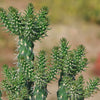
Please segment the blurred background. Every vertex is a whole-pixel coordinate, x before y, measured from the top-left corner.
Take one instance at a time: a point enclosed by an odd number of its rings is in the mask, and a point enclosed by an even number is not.
[[[76,48],[79,44],[83,44],[86,48],[87,55],[86,53],[86,55],[89,60],[88,69],[87,67],[86,72],[82,72],[83,76],[84,74],[85,81],[88,81],[88,78],[92,78],[98,74],[99,77],[100,67],[100,0],[0,0],[0,7],[2,7],[6,9],[10,6],[13,6],[19,9],[20,12],[24,12],[24,9],[27,7],[28,3],[32,2],[33,3],[36,10],[38,10],[43,6],[48,6],[49,10],[49,16],[50,24],[49,28],[52,30],[48,30],[48,37],[46,37],[39,42],[37,40],[35,43],[35,47],[34,51],[36,55],[38,53],[40,49],[43,49],[47,51],[47,53],[48,55],[51,51],[52,47],[57,45],[59,42],[60,38],[64,37],[68,40],[70,45],[71,45],[71,49]],[[17,48],[15,38],[17,37],[12,36],[0,27],[0,70],[2,71],[2,66],[3,64],[7,64],[10,66],[16,66],[13,64],[15,61],[14,59],[15,57],[14,53],[16,48]],[[56,96],[56,92],[58,88],[57,85],[58,84],[56,80],[55,82],[50,82],[53,83],[48,85],[48,89],[50,93],[48,96],[47,100],[57,100]],[[100,92],[98,92],[98,93],[87,99],[85,100],[100,100]],[[0,74],[0,80],[2,80],[2,72]],[[95,70],[95,74],[94,72]]]

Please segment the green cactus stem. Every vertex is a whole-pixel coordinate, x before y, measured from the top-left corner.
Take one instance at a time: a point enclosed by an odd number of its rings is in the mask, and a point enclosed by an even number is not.
[[[100,80],[97,78],[93,80],[91,80],[88,82],[86,87],[84,87],[84,80],[82,75],[80,75],[76,80],[76,75],[81,72],[85,70],[83,69],[86,68],[87,62],[87,58],[85,58],[85,47],[82,45],[80,45],[76,48],[78,49],[70,50],[69,51],[70,46],[68,45],[68,41],[64,38],[62,38],[60,42],[60,45],[59,46],[54,48],[53,51],[53,64],[51,64],[55,67],[56,67],[57,72],[61,73],[60,74],[60,78],[58,82],[58,86],[57,97],[58,100],[84,100],[84,98],[86,98],[92,95],[92,93],[93,93],[97,90],[98,90],[97,86],[99,85]]]
[[[75,80],[75,76],[76,76],[78,72],[82,71],[85,66],[86,66],[87,62],[88,61],[84,59],[86,58],[81,57],[84,56],[84,50],[85,50],[83,46],[81,44],[77,49],[77,50],[70,51],[68,54],[65,54],[65,59],[63,58],[60,60],[64,61],[63,64],[60,76],[59,84],[59,88],[57,94],[58,100],[66,100],[64,99],[71,100],[82,100],[84,99],[84,95],[83,97],[81,91],[82,93],[83,89],[81,86],[82,89],[77,89],[78,85],[79,85],[76,79]],[[61,54],[63,55],[62,52]],[[62,45],[62,42],[61,43]],[[64,50],[63,51],[64,53]]]
[[[48,94],[47,89],[47,84],[44,88],[43,86],[41,87],[35,86],[35,88],[33,92],[35,93],[33,93],[34,95],[32,99],[33,100],[46,100]]]
[[[49,74],[48,76],[47,71],[48,68],[46,55],[45,50],[44,52],[43,50],[39,52],[39,54],[36,59],[36,65],[34,66],[36,66],[34,70],[35,75],[34,78],[35,82],[34,83],[33,93],[33,97],[34,99],[32,100],[46,100],[48,92],[47,94],[47,86]]]
[[[0,22],[4,24],[1,24],[6,27],[8,31],[12,32],[11,33],[19,36],[19,41],[18,43],[19,47],[18,49],[19,53],[18,57],[18,61],[23,58],[24,59],[29,59],[30,61],[34,60],[34,55],[32,51],[34,46],[33,42],[40,39],[40,38],[44,38],[42,37],[46,36],[46,32],[48,25],[48,17],[47,19],[48,9],[45,7],[44,7],[38,12],[40,13],[35,13],[33,5],[30,3],[25,11],[25,13],[22,17],[21,15],[16,8],[10,7],[8,8],[8,12],[6,11],[2,8],[0,10]],[[18,63],[20,63],[19,61]]]
[[[18,56],[18,65],[19,67],[21,63],[21,59],[22,61],[23,59],[27,61],[32,62],[34,61],[34,57],[33,50],[34,46],[33,42],[29,41],[25,40],[27,39],[20,38],[18,44],[19,45],[18,48],[19,53]]]
[[[32,100],[46,100],[48,94],[47,85],[49,82],[55,78],[56,78],[57,71],[54,66],[50,66],[49,62],[48,61],[48,56],[47,58],[46,54],[44,50],[41,50],[39,53],[39,54],[36,59],[35,63],[34,67],[35,65],[34,74],[35,74],[34,77],[34,82],[35,80],[34,84],[33,93],[33,97],[34,99]]]
[[[8,31],[12,33],[10,34],[17,35],[19,37],[18,46],[18,54],[17,59],[18,57],[18,62],[17,66],[18,68],[17,70],[19,71],[14,70],[17,76],[15,76],[16,78],[9,81],[9,85],[11,89],[13,86],[14,91],[16,92],[16,88],[14,86],[16,82],[16,80],[23,76],[23,78],[24,82],[17,84],[19,88],[20,87],[22,87],[22,90],[24,89],[26,92],[26,88],[28,93],[29,98],[32,98],[32,88],[34,84],[34,80],[30,78],[34,76],[29,76],[33,74],[31,74],[34,69],[33,63],[34,61],[34,55],[33,51],[34,47],[34,43],[35,41],[40,39],[48,35],[46,33],[48,25],[48,19],[47,17],[48,11],[47,7],[45,7],[41,8],[39,12],[37,14],[34,10],[33,4],[31,3],[29,3],[29,4],[25,11],[24,15],[21,15],[16,8],[10,7],[8,9],[8,11],[7,11],[2,8],[0,8],[0,21],[1,25],[5,27],[7,30]],[[21,98],[21,100],[22,100],[22,97],[17,96],[19,95],[21,90],[19,89],[17,92],[16,97],[14,97],[13,93],[15,92],[11,91],[7,93],[10,94],[11,94],[10,98],[14,99]],[[6,80],[5,80],[4,79],[3,84],[7,90],[8,87],[6,87],[7,81],[6,81],[9,77],[12,77],[6,75]],[[26,69],[27,66],[27,69],[23,70],[23,65]],[[9,71],[12,71],[8,73],[10,73],[14,72],[11,70]],[[22,83],[26,86],[24,87],[21,86],[23,86]],[[7,74],[7,69],[5,73],[6,74]],[[22,73],[23,73],[23,75],[19,74]],[[31,71],[31,72],[29,71],[30,69]],[[27,75],[24,74],[28,73],[27,74]],[[25,97],[24,100],[26,100]]]
[[[1,25],[5,27],[11,34],[16,35],[17,35],[19,39],[18,44],[18,57],[17,55],[18,61],[17,59],[18,63],[14,68],[12,67],[10,68],[6,65],[3,66],[5,79],[2,82],[2,86],[6,92],[9,99],[10,100],[46,100],[48,93],[47,88],[47,84],[52,80],[56,78],[57,73],[60,74],[60,78],[58,82],[58,86],[57,97],[58,100],[84,100],[84,98],[90,97],[93,93],[97,91],[100,80],[99,78],[96,78],[92,80],[91,79],[87,82],[87,86],[84,86],[84,79],[82,75],[80,75],[77,79],[76,76],[77,75],[83,71],[87,67],[87,63],[88,63],[87,59],[85,56],[85,47],[82,45],[78,45],[77,49],[71,50],[69,50],[70,47],[67,40],[63,37],[60,41],[60,45],[56,47],[53,48],[51,56],[50,63],[47,56],[46,55],[45,51],[41,50],[37,56],[35,58],[33,50],[34,48],[34,42],[43,38],[48,35],[46,34],[48,27],[48,16],[47,18],[48,11],[47,7],[43,7],[38,13],[36,13],[32,4],[30,3],[26,9],[23,15],[21,15],[16,8],[10,7],[9,6],[8,11],[7,11],[2,8],[0,8],[0,21]]]

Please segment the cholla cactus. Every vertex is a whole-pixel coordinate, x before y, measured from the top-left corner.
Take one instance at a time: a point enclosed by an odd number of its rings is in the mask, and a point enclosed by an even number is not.
[[[46,100],[46,98],[48,94],[47,87],[47,83],[49,83],[54,77],[55,79],[55,75],[56,73],[54,70],[54,68],[49,66],[48,61],[48,57],[46,57],[46,55],[45,50],[44,52],[43,50],[39,52],[39,54],[36,59],[35,63],[34,67],[35,65],[34,72],[34,84],[33,95],[34,95],[32,100]],[[52,74],[54,71],[55,73],[55,74]]]
[[[6,75],[5,80],[3,80],[3,84],[2,85],[4,86],[5,90],[7,93],[9,97],[9,100],[15,100],[13,99],[17,100],[15,99],[22,100],[46,100],[48,94],[47,87],[47,83],[48,83],[55,77],[56,73],[55,74],[51,74],[54,72],[54,68],[49,66],[47,62],[48,62],[46,56],[45,51],[41,50],[43,51],[40,51],[38,56],[37,56],[34,65],[33,63],[34,69],[32,69],[30,65],[27,61],[23,60],[22,63],[21,61],[22,65],[20,68],[20,71],[19,71],[14,68],[10,69],[7,65],[4,65],[4,75]],[[35,84],[31,84],[32,81]]]
[[[17,35],[19,36],[19,40],[18,45],[19,45],[18,49],[19,53],[18,58],[18,65],[22,64],[19,62],[23,59],[31,61],[30,62],[34,60],[34,56],[33,52],[34,44],[33,42],[40,39],[40,38],[44,38],[42,37],[46,36],[46,32],[48,24],[48,17],[47,19],[48,9],[45,7],[44,7],[38,12],[40,13],[35,13],[34,8],[32,4],[29,4],[26,10],[25,9],[25,13],[22,17],[21,15],[18,11],[18,10],[12,7],[9,7],[8,10],[8,14],[2,7],[0,10],[0,19],[2,24],[3,22],[3,27],[4,25],[7,29],[9,31],[13,34]]]
[[[87,64],[87,59],[85,57],[85,49],[83,45],[80,45],[76,48],[78,49],[70,50],[69,49],[69,48],[67,40],[64,38],[60,40],[60,45],[59,47],[55,47],[53,51],[54,59],[54,63],[53,63],[56,67],[57,69],[60,73],[60,78],[58,84],[59,84],[59,88],[57,94],[57,96],[58,100],[84,100],[85,97],[88,97],[99,88],[96,87],[99,85],[99,79],[97,78],[93,80],[90,80],[87,85],[88,86],[84,87],[84,80],[82,75],[80,75],[76,80],[76,75],[82,71],[84,71],[84,67],[85,69]]]
[[[18,10],[12,7],[9,7],[7,12],[2,8],[0,8],[0,21],[2,24],[9,31],[13,34],[18,36],[19,37],[18,46],[18,63],[15,68],[10,68],[6,65],[3,66],[5,79],[2,81],[2,85],[4,88],[8,96],[9,100],[46,100],[48,93],[47,88],[47,84],[52,80],[55,78],[57,73],[60,73],[59,86],[59,88],[57,94],[58,100],[84,100],[85,97],[88,97],[99,88],[96,87],[99,85],[99,79],[97,78],[88,82],[86,87],[84,87],[84,80],[82,75],[80,76],[76,79],[76,75],[80,72],[83,71],[87,64],[87,60],[85,57],[85,49],[83,45],[78,46],[77,49],[73,50],[69,50],[68,41],[64,38],[62,38],[61,41],[60,46],[56,47],[53,48],[51,56],[50,64],[48,63],[49,61],[46,55],[45,51],[43,51],[43,50],[38,53],[40,54],[36,56],[36,59],[34,59],[34,55],[33,50],[35,41],[46,36],[46,32],[48,25],[48,19],[47,17],[48,11],[46,7],[44,7],[37,13],[35,13],[34,8],[32,4],[29,4],[26,10],[24,15],[21,15],[18,11]]]
[[[16,8],[10,7],[8,8],[8,12],[2,8],[0,8],[0,21],[4,27],[6,27],[7,30],[11,32],[11,34],[17,35],[19,37],[18,46],[18,53],[19,53],[17,57],[18,59],[17,69],[9,69],[6,64],[4,67],[5,79],[2,83],[6,90],[10,100],[16,100],[14,99],[23,100],[31,100],[33,96],[34,79],[33,76],[34,67],[33,63],[34,59],[34,52],[33,54],[34,43],[35,41],[46,36],[46,32],[48,25],[48,19],[47,17],[48,11],[47,7],[43,7],[37,14],[34,10],[34,9],[33,5],[30,3],[25,11],[24,15],[21,15]],[[41,98],[40,100],[42,100]]]

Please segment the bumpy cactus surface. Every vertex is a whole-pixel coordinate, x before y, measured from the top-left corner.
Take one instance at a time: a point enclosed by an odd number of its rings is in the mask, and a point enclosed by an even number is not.
[[[18,64],[20,64],[20,60],[23,59],[30,60],[28,61],[33,61],[34,57],[33,50],[34,46],[33,42],[40,39],[41,38],[45,36],[46,36],[46,32],[48,24],[48,17],[47,19],[48,9],[45,7],[44,7],[38,12],[40,13],[36,13],[34,10],[34,8],[32,4],[29,4],[26,10],[25,9],[25,14],[22,16],[18,11],[18,10],[12,7],[10,7],[8,8],[8,12],[6,11],[2,8],[0,10],[0,22],[4,24],[1,24],[6,27],[8,31],[9,31],[13,34],[18,35],[19,39],[18,45],[19,45],[18,49],[19,53],[18,58]]]
[[[62,38],[60,42],[60,45],[59,46],[54,48],[54,52],[53,52],[55,56],[54,57],[54,63],[53,63],[57,68],[57,69],[60,73],[60,78],[58,83],[59,87],[58,91],[57,92],[57,96],[58,100],[84,100],[84,98],[91,96],[91,94],[95,92],[98,88],[96,87],[98,86],[100,81],[99,78],[95,78],[94,80],[89,79],[91,80],[88,82],[87,81],[87,86],[84,86],[84,80],[82,75],[81,75],[77,78],[76,79],[76,75],[82,71],[84,71],[84,68],[86,68],[87,62],[87,58],[85,58],[85,49],[83,45],[80,45],[76,48],[78,49],[70,50],[69,51],[70,46],[68,46],[68,41],[64,38]]]
[[[34,59],[34,55],[33,51],[34,47],[34,42],[37,40],[46,36],[46,32],[48,25],[48,19],[47,17],[48,11],[47,7],[43,7],[37,14],[34,10],[34,9],[33,5],[30,3],[25,11],[24,15],[21,15],[16,8],[10,7],[8,9],[8,11],[7,11],[2,8],[0,8],[0,21],[2,26],[6,27],[7,30],[11,32],[11,34],[17,35],[19,38],[18,42],[18,46],[17,51],[18,49],[18,54],[17,59],[18,57],[18,62],[17,67],[19,68],[13,68],[9,69],[7,65],[4,65],[5,80],[3,80],[3,86],[4,86],[6,90],[10,100],[18,99],[19,100],[34,100],[31,98],[37,96],[38,98],[35,100],[42,100],[41,98],[39,99],[40,94],[36,95],[34,91],[38,91],[39,91],[43,92],[39,85],[38,86],[38,90],[36,90],[37,88],[37,86],[35,89],[36,84],[35,83],[34,78],[38,80],[38,78],[34,77],[34,65],[33,63]],[[44,100],[46,100],[43,98],[46,98],[47,94],[45,94],[46,90],[44,90],[44,92],[41,96],[43,99]],[[44,86],[46,89],[45,85]]]
[[[25,12],[22,16],[18,11],[18,10],[12,7],[9,7],[7,11],[2,8],[0,8],[0,19],[1,25],[7,29],[11,34],[19,36],[18,37],[18,49],[17,47],[18,53],[17,60],[18,62],[16,66],[10,68],[6,65],[3,66],[4,74],[5,78],[2,82],[2,85],[9,99],[10,100],[46,100],[48,94],[47,85],[50,81],[57,77],[55,76],[60,73],[60,78],[58,83],[58,87],[57,96],[58,100],[84,100],[84,98],[91,96],[91,94],[97,91],[99,83],[99,79],[97,77],[93,80],[90,79],[88,83],[87,81],[87,86],[84,86],[84,80],[82,75],[81,75],[77,78],[76,79],[76,75],[81,72],[85,70],[84,69],[87,65],[87,60],[85,57],[85,49],[83,45],[78,46],[77,49],[71,50],[69,50],[70,46],[69,47],[68,42],[65,38],[61,38],[60,45],[53,48],[52,50],[51,59],[49,59],[46,55],[45,51],[41,50],[37,56],[35,57],[33,52],[34,46],[34,42],[46,36],[46,32],[48,28],[48,17],[47,19],[48,9],[44,6],[37,14],[34,10],[34,6],[30,3],[25,11]],[[0,93],[0,98],[1,96],[1,91]]]

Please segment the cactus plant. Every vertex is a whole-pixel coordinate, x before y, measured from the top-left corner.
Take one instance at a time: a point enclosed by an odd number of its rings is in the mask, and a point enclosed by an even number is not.
[[[34,9],[33,5],[30,3],[25,11],[24,15],[21,15],[16,8],[10,7],[8,8],[8,12],[2,8],[0,8],[0,21],[4,27],[14,35],[17,35],[19,39],[18,42],[18,48],[17,48],[19,55],[18,53],[17,59],[18,57],[18,62],[16,66],[19,68],[13,69],[9,69],[7,65],[4,65],[4,71],[6,79],[4,80],[3,81],[3,85],[6,89],[6,90],[10,96],[9,98],[12,100],[13,99],[18,98],[22,100],[22,98],[25,100],[29,98],[29,99],[32,98],[32,88],[34,84],[34,82],[31,78],[32,76],[33,78],[32,73],[34,70],[33,62],[34,60],[34,52],[33,54],[34,43],[35,41],[46,36],[46,31],[49,24],[48,23],[48,19],[47,17],[48,11],[47,7],[43,7],[37,14],[34,10]],[[25,97],[24,94],[27,94]]]
[[[97,78],[88,82],[87,81],[87,86],[84,87],[84,80],[82,75],[80,75],[77,79],[76,76],[79,72],[83,71],[87,64],[87,60],[85,57],[85,49],[83,45],[78,46],[77,49],[71,50],[69,50],[70,46],[69,47],[68,42],[65,38],[61,38],[60,45],[53,48],[52,51],[50,63],[48,57],[46,56],[46,52],[42,49],[36,57],[35,57],[33,52],[34,46],[34,42],[46,36],[46,32],[48,28],[48,17],[47,19],[48,9],[44,6],[37,14],[34,10],[34,6],[30,3],[25,11],[24,15],[20,15],[22,14],[18,12],[18,10],[12,7],[8,7],[8,12],[2,8],[0,8],[0,21],[4,27],[14,35],[17,35],[19,39],[18,42],[18,49],[17,47],[18,53],[17,60],[18,62],[16,66],[11,68],[10,68],[6,65],[3,66],[3,70],[5,78],[2,82],[2,86],[3,86],[6,92],[9,99],[10,100],[46,100],[48,94],[47,85],[49,82],[55,78],[57,73],[60,73],[60,78],[58,83],[59,87],[58,91],[57,92],[57,96],[58,100],[84,100],[85,97],[89,97],[94,91],[95,93],[98,88],[99,83],[99,79]]]
[[[86,57],[85,59],[85,47],[82,45],[80,45],[76,48],[78,49],[70,50],[69,51],[70,46],[68,45],[68,41],[64,38],[62,38],[60,42],[60,46],[54,48],[54,51],[56,52],[53,52],[55,56],[54,59],[54,63],[53,63],[57,68],[58,71],[59,69],[60,77],[60,78],[58,82],[59,88],[57,92],[57,96],[58,100],[85,100],[83,99],[89,97],[93,94],[92,93],[96,92],[97,89],[98,91],[98,89],[97,85],[98,86],[100,81],[99,78],[96,78],[92,80],[91,81],[91,78],[89,82],[87,82],[87,86],[84,86],[84,80],[82,75],[80,75],[77,79],[76,76],[77,74],[82,72],[83,70],[84,72],[84,67],[85,69],[88,62]]]

